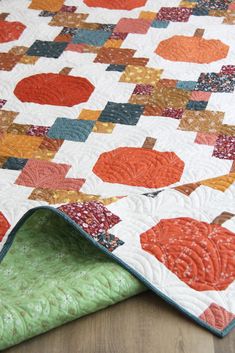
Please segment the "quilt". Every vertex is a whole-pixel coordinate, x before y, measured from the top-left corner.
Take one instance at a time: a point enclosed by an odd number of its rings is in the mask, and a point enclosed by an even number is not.
[[[18,230],[14,243],[0,267],[1,298],[0,305],[0,351],[70,321],[102,309],[146,290],[145,286],[116,262],[108,257],[79,235],[78,231],[57,215],[47,210],[38,210]]]
[[[230,0],[1,0],[0,5],[0,226],[0,258],[9,268],[17,255],[17,239],[21,226],[39,212],[52,212],[68,222],[84,239],[134,275],[145,285],[196,322],[218,336],[223,337],[235,326],[235,119],[235,1]]]

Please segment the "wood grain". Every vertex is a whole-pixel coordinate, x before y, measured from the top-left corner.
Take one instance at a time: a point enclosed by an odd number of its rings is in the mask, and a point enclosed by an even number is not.
[[[235,336],[234,332],[223,339],[216,338],[210,333],[203,329],[180,313],[162,300],[150,292],[147,292],[103,310],[70,323],[44,334],[5,351],[5,353],[36,353],[40,352],[47,353],[205,353],[235,353]]]

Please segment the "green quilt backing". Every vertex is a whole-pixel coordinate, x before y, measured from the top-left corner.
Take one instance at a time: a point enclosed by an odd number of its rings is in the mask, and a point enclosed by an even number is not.
[[[57,326],[106,307],[143,291],[145,287],[133,276],[79,235],[78,231],[73,228],[58,216],[47,210],[38,210],[29,218],[16,234],[14,242],[7,255],[2,262],[0,268],[0,349],[9,347],[29,338],[47,331]]]

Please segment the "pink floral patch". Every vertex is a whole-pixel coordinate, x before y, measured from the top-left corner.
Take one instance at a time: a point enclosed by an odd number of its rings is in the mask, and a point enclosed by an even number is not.
[[[220,135],[216,141],[213,153],[213,156],[222,159],[235,160],[235,136]]]
[[[199,318],[201,319],[211,326],[216,328],[217,329],[222,330],[226,328],[231,322],[235,317],[231,312],[229,312],[220,306],[214,303],[212,303],[200,316]]]
[[[219,135],[213,134],[198,132],[196,136],[195,143],[200,144],[212,146],[214,146],[216,141]]]
[[[158,13],[157,16],[157,20],[162,21],[182,22],[186,22],[188,21],[191,14],[192,14],[192,10],[191,8],[187,8],[181,7],[183,8],[173,7],[162,7]]]
[[[134,90],[133,94],[140,95],[151,95],[151,94],[153,90],[153,86],[148,84],[145,85],[141,84],[137,84]]]
[[[161,115],[165,117],[175,118],[176,119],[180,119],[182,117],[183,113],[183,109],[179,108],[180,109],[169,108],[165,108],[162,113]]]
[[[193,91],[191,96],[191,100],[196,101],[208,101],[211,95],[211,92],[197,91]]]
[[[222,68],[220,72],[221,73],[225,75],[234,75],[235,73],[235,65],[225,65],[223,66],[222,67]]]
[[[46,135],[49,130],[50,127],[42,126],[31,126],[27,133],[28,135],[33,136],[42,137]]]
[[[63,12],[70,12],[71,13],[76,11],[77,7],[75,6],[71,6],[63,5],[60,11]]]

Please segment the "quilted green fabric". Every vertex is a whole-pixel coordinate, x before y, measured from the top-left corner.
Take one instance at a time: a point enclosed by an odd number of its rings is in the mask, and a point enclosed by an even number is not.
[[[145,287],[129,273],[81,237],[78,232],[58,216],[47,210],[39,210],[30,217],[17,233],[13,245],[2,262],[0,269],[0,349],[3,349],[51,329],[66,322],[106,307],[143,291]]]

